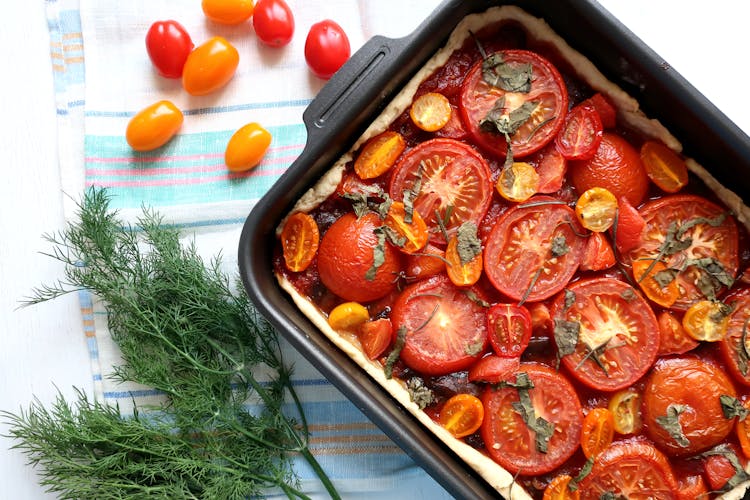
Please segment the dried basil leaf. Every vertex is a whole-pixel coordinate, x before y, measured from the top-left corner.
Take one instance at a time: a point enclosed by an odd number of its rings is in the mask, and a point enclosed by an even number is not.
[[[733,489],[746,481],[750,480],[750,475],[744,469],[739,459],[733,450],[725,444],[721,444],[699,456],[704,457],[719,455],[724,457],[728,460],[734,469],[735,473],[717,493],[725,493]]]
[[[397,331],[396,339],[393,348],[386,358],[384,368],[384,373],[387,379],[392,379],[393,367],[399,358],[405,344],[407,330],[405,326],[401,326]]]
[[[413,220],[413,212],[414,210],[413,203],[421,191],[422,178],[425,167],[424,166],[424,161],[422,161],[419,166],[415,175],[415,179],[410,188],[411,189],[404,190],[403,194],[404,212],[405,210],[404,220],[407,224],[411,224]]]
[[[747,376],[750,363],[750,352],[747,345],[748,327],[750,324],[750,316],[744,322],[740,340],[736,348],[737,357],[739,369],[743,376]]]
[[[478,227],[472,222],[465,222],[460,225],[457,231],[457,251],[462,265],[465,265],[474,260],[476,256],[481,254],[482,250],[481,242],[478,237]]]
[[[567,241],[563,235],[559,235],[554,237],[551,243],[551,254],[555,257],[560,257],[568,253],[570,250],[569,246],[567,245]]]
[[[625,300],[629,302],[635,299],[636,295],[632,288],[627,288],[620,293],[620,296]]]
[[[675,279],[679,272],[679,270],[672,268],[668,268],[654,274],[651,278],[656,281],[660,288],[664,288],[668,286]]]
[[[373,263],[366,273],[364,278],[368,281],[374,281],[378,269],[385,261],[385,249],[386,235],[384,230],[378,230],[382,228],[377,228],[372,231],[376,234],[378,240],[376,245],[373,249]]]
[[[512,136],[532,115],[539,104],[534,101],[528,101],[506,114],[503,112],[505,108],[504,103],[504,98],[500,97],[496,102],[484,118],[480,122],[480,127],[491,132],[496,132],[505,135],[509,145],[510,143],[508,136]]]
[[[474,303],[482,307],[487,308],[491,307],[491,304],[484,300],[478,297],[474,291],[470,289],[464,290],[464,294]]]
[[[387,241],[388,241],[395,246],[401,248],[406,244],[407,238],[399,233],[389,226],[384,225],[373,230],[377,234],[381,233],[381,232],[385,234]]]
[[[656,417],[656,421],[663,429],[667,431],[677,444],[683,447],[687,447],[691,444],[684,434],[679,419],[679,415],[685,411],[685,405],[671,404],[667,408],[667,412],[665,416]]]
[[[472,343],[466,344],[464,351],[467,355],[471,356],[475,356],[481,352],[482,352],[484,345],[482,338]]]
[[[541,417],[537,417],[528,390],[533,387],[533,383],[525,372],[519,372],[516,376],[516,385],[507,384],[517,389],[519,397],[519,401],[512,403],[513,409],[519,414],[526,424],[529,429],[535,433],[535,445],[537,450],[541,453],[546,453],[548,448],[549,441],[554,432],[554,424]]]
[[[580,330],[581,326],[579,322],[555,319],[553,331],[555,343],[557,348],[558,357],[562,357],[574,353],[579,340]]]
[[[367,194],[363,193],[352,192],[350,193],[344,193],[342,196],[343,198],[348,200],[352,203],[352,207],[355,214],[357,218],[363,217],[362,216],[369,211],[368,204],[368,198]]]
[[[532,76],[532,65],[528,63],[524,64],[508,64],[504,59],[501,53],[494,53],[484,59],[482,65],[482,73],[483,79],[487,84],[501,89],[507,92],[513,92],[528,93],[531,88]]]
[[[577,491],[579,483],[586,477],[591,473],[594,463],[594,456],[588,458],[577,475],[568,483],[568,489],[571,491]]]
[[[423,409],[429,406],[435,402],[435,396],[432,390],[424,384],[424,381],[419,377],[416,376],[409,379],[406,385],[412,401],[421,409]]]
[[[737,417],[741,420],[745,420],[750,412],[737,398],[729,395],[722,394],[720,397],[720,403],[725,419],[731,419]]]

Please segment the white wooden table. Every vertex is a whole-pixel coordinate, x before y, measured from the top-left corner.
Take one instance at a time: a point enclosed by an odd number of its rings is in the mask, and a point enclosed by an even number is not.
[[[17,411],[35,396],[45,403],[51,401],[59,389],[65,396],[73,396],[73,385],[91,392],[89,362],[76,295],[30,308],[17,309],[19,302],[34,286],[61,278],[62,267],[38,252],[47,248],[40,235],[62,228],[63,223],[60,179],[57,162],[57,136],[48,33],[43,0],[3,1],[3,18],[0,25],[0,150],[3,178],[0,182],[0,409]],[[750,47],[750,30],[747,25],[750,4],[740,0],[687,1],[671,0],[600,0],[603,4],[689,80],[744,130],[750,132],[750,66],[747,62],[747,52]],[[0,437],[0,499],[38,499],[46,496],[37,484],[35,472],[25,465],[25,458],[15,451],[7,451],[11,441]]]

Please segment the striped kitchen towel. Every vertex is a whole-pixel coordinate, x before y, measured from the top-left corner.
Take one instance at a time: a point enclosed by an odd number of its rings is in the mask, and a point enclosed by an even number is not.
[[[222,253],[227,274],[237,274],[236,252],[241,227],[250,209],[301,152],[307,138],[301,114],[325,82],[313,76],[305,66],[303,51],[306,32],[313,23],[326,18],[335,19],[348,34],[354,51],[373,35],[400,36],[408,33],[439,3],[435,0],[398,1],[334,0],[323,1],[287,0],[295,14],[296,30],[293,41],[285,48],[269,48],[258,43],[250,23],[232,27],[214,25],[203,16],[199,1],[155,0],[46,0],[59,125],[60,167],[64,190],[71,196],[65,211],[70,217],[85,186],[106,187],[122,217],[132,221],[144,205],[157,209],[169,222],[178,225],[207,257]],[[285,357],[295,365],[295,381],[313,432],[312,449],[345,498],[448,498],[446,493],[292,348],[285,346]],[[196,45],[214,35],[224,36],[240,51],[240,65],[228,87],[207,96],[195,97],[184,92],[179,81],[162,78],[153,70],[145,50],[144,36],[153,21],[175,19],[187,29]],[[117,385],[107,377],[120,358],[108,334],[106,316],[100,304],[88,292],[80,292],[83,331],[89,345],[96,398],[119,405],[125,411],[160,397],[147,387]],[[138,110],[161,99],[172,100],[186,116],[179,135],[164,147],[150,153],[134,153],[123,139],[127,122]],[[238,127],[252,121],[259,122],[273,134],[273,143],[260,165],[249,173],[230,173],[223,164],[223,151],[230,136]],[[302,460],[297,463],[305,491],[315,498],[325,494]],[[398,7],[399,16],[390,15]]]

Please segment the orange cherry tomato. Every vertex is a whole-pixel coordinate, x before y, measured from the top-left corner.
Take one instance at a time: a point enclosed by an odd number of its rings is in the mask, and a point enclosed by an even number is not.
[[[618,203],[616,198],[607,188],[593,187],[581,194],[576,203],[575,212],[582,226],[594,232],[602,232],[606,231],[614,224],[618,208]]]
[[[365,355],[373,361],[383,355],[393,339],[393,333],[392,324],[390,320],[386,318],[381,318],[374,320],[365,322],[358,326],[357,335]]]
[[[249,170],[259,164],[266,152],[271,142],[272,138],[271,134],[259,124],[254,122],[245,125],[236,131],[231,137],[227,145],[225,152],[225,163],[230,170],[237,172]]]
[[[572,477],[567,474],[562,474],[555,477],[547,486],[544,491],[543,500],[578,500],[580,497],[580,493],[576,488],[576,491],[571,491],[569,487]]]
[[[510,201],[517,202],[521,202],[525,201],[538,192],[540,180],[539,176],[534,167],[528,163],[522,162],[514,162],[511,166],[503,168],[497,181],[496,188],[499,194],[504,198]]]
[[[291,271],[296,272],[304,271],[312,262],[318,249],[320,239],[318,226],[314,219],[308,214],[301,212],[296,212],[287,219],[281,234],[281,240],[284,258],[286,267]]]
[[[476,255],[468,262],[462,262],[458,249],[458,237],[455,235],[450,238],[445,253],[445,258],[447,262],[447,274],[451,281],[457,286],[467,286],[475,284],[481,276],[483,267],[483,261],[481,252]]]
[[[253,15],[254,9],[254,5],[253,0],[202,0],[202,9],[207,18],[214,22],[221,24],[230,25],[239,24],[248,20]]]
[[[360,326],[369,320],[369,313],[367,308],[357,302],[352,302],[341,303],[331,311],[328,317],[328,324],[335,330],[340,330],[353,332],[357,330]]]
[[[642,422],[640,410],[642,397],[640,393],[632,389],[623,389],[613,394],[609,402],[608,407],[613,417],[614,430],[619,434],[627,435],[639,433],[642,428]]]
[[[131,148],[137,151],[149,151],[157,148],[167,143],[179,130],[183,122],[183,114],[171,101],[163,100],[151,105],[138,112],[128,123],[126,131],[126,139]]]
[[[720,302],[708,300],[701,300],[692,305],[686,312],[682,322],[685,330],[689,336],[698,341],[714,342],[723,340],[726,335],[729,321],[729,312],[726,305]]]
[[[415,209],[413,212],[411,222],[407,222],[405,208],[403,202],[393,202],[387,213],[384,223],[399,235],[405,239],[404,245],[397,248],[408,254],[412,254],[419,251],[426,245],[429,238],[429,234],[426,224],[419,213]]]
[[[223,37],[215,36],[193,50],[188,57],[183,68],[182,83],[184,88],[189,94],[198,96],[211,93],[226,85],[232,78],[239,64],[239,54],[235,47]]]
[[[461,438],[475,433],[481,426],[484,416],[484,408],[482,402],[476,397],[470,394],[461,393],[463,394],[457,394],[450,398],[442,407],[439,414],[439,422],[445,428],[456,438]]]
[[[375,178],[383,174],[391,168],[405,148],[406,144],[402,135],[393,131],[386,131],[372,138],[365,144],[354,163],[354,169],[361,179],[370,179]]]
[[[669,193],[676,193],[688,183],[688,171],[684,160],[675,152],[663,144],[655,141],[646,141],[642,146],[640,152],[640,156],[648,177],[661,189]]]
[[[450,120],[452,113],[452,109],[449,100],[442,94],[435,92],[430,92],[417,97],[412,104],[409,113],[410,116],[415,125],[422,130],[429,132],[434,132],[444,127]]]
[[[588,458],[594,457],[609,446],[612,442],[614,437],[614,417],[611,411],[606,408],[594,408],[584,417],[581,438],[581,445],[584,455]]]
[[[641,289],[649,299],[665,308],[671,307],[677,300],[680,294],[678,287],[677,281],[673,279],[669,280],[663,287],[658,278],[663,273],[668,269],[663,262],[649,259],[638,260],[633,261],[632,265],[634,278]]]

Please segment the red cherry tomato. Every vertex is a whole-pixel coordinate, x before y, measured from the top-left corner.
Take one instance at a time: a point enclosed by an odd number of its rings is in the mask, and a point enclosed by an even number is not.
[[[732,307],[727,326],[727,332],[724,338],[719,344],[727,369],[736,381],[746,386],[750,386],[750,362],[747,355],[750,350],[750,288],[741,288],[724,298],[724,302]]]
[[[690,455],[704,451],[721,442],[734,429],[735,419],[725,419],[720,400],[721,395],[737,396],[735,389],[726,374],[714,364],[696,357],[686,355],[682,357],[662,358],[657,361],[647,379],[643,394],[642,416],[646,433],[651,440],[668,455],[677,456]],[[670,417],[674,425],[663,425],[659,419]],[[681,435],[674,434],[674,429],[678,429]]]
[[[702,259],[714,259],[718,266],[710,268],[712,273],[717,273],[719,266],[728,276],[735,277],[738,267],[738,230],[733,217],[726,210],[703,198],[695,195],[671,195],[646,203],[639,211],[645,222],[645,227],[641,232],[641,244],[626,255],[632,260],[658,260],[663,262],[666,268],[676,269],[675,279],[680,295],[670,309],[686,310],[694,303],[711,297],[706,297],[699,285],[707,279],[709,271],[689,263]],[[663,251],[667,237],[679,240],[684,243],[677,244],[673,241],[667,244],[676,248],[667,252]],[[715,291],[718,295],[724,289],[717,281]]]
[[[585,243],[584,230],[577,221],[576,215],[570,207],[546,196],[537,196],[522,204],[514,206],[499,217],[485,243],[484,256],[485,273],[496,289],[515,300],[537,301],[546,299],[564,288],[579,266]]]
[[[642,202],[648,190],[650,181],[642,164],[639,152],[622,137],[612,132],[604,132],[600,144],[593,157],[588,160],[575,161],[571,162],[569,173],[570,179],[578,192],[582,193],[593,187],[604,187],[614,194],[617,198],[626,197],[630,203],[636,206]]]
[[[293,36],[295,25],[294,18],[291,10],[287,3],[283,0],[259,0],[255,5],[252,22],[256,34],[261,41],[265,44],[274,47],[280,47],[289,43]]]
[[[371,280],[367,272],[374,268],[374,250],[378,243],[378,236],[372,231],[383,224],[375,213],[371,212],[358,218],[352,213],[347,213],[332,224],[322,237],[318,251],[318,269],[321,281],[333,293],[349,301],[367,302],[381,298],[393,290],[396,285],[396,276],[401,269],[400,252],[388,243],[382,247],[384,258],[383,264],[377,267]]]
[[[586,271],[601,271],[613,267],[616,263],[614,252],[611,245],[603,233],[596,232],[592,232],[589,236],[586,244],[584,254],[581,262],[580,269]]]
[[[182,25],[172,19],[165,21],[158,21],[152,24],[146,36],[146,46],[149,57],[154,66],[161,75],[168,78],[180,78],[187,58],[194,45],[190,36]]]
[[[239,64],[239,54],[235,47],[221,36],[215,36],[193,50],[188,57],[183,70],[182,81],[184,89],[192,95],[205,95],[215,91],[227,84],[232,78]]]
[[[566,117],[564,123],[555,140],[556,147],[565,158],[571,160],[587,160],[593,157],[597,150],[602,139],[603,127],[601,119],[593,106],[579,105],[572,108]]]
[[[726,454],[714,454],[707,457],[704,463],[704,471],[710,487],[712,491],[717,492],[727,486],[727,482],[735,476],[738,472]],[[728,445],[725,451],[729,454],[734,454],[743,470],[746,466],[746,461],[735,445]],[[746,489],[743,498],[747,497]]]
[[[327,19],[312,25],[307,35],[304,52],[306,61],[313,74],[323,79],[329,79],[347,60],[351,53],[350,44],[347,36],[343,29],[336,22]]]
[[[451,139],[440,138],[425,141],[402,155],[398,163],[394,166],[389,188],[389,194],[395,201],[403,201],[405,192],[411,192],[416,184],[420,186],[419,193],[413,193],[414,208],[419,212],[430,230],[432,242],[443,244],[447,243],[440,229],[437,217],[440,217],[450,238],[462,223],[471,222],[479,226],[491,202],[493,191],[488,164],[480,154],[464,143]]]
[[[548,61],[535,53],[523,50],[507,50],[494,54],[502,58],[508,66],[517,68],[531,65],[531,81],[529,93],[509,92],[489,84],[483,78],[483,61],[477,62],[468,73],[461,90],[460,101],[461,117],[468,132],[482,148],[499,157],[504,158],[507,152],[507,144],[503,135],[497,132],[485,129],[481,124],[500,99],[504,99],[503,117],[527,103],[537,104],[530,116],[511,136],[511,145],[514,158],[519,158],[534,153],[552,140],[561,128],[568,108],[568,95],[561,76],[555,67]]]
[[[629,440],[614,443],[596,457],[592,470],[578,485],[582,500],[600,500],[606,493],[616,498],[669,499],[675,498],[678,484],[667,458],[652,445],[642,441]]]
[[[470,367],[468,374],[468,380],[472,382],[476,381],[496,384],[511,379],[518,369],[520,365],[520,358],[506,358],[491,354],[482,358]]]
[[[579,447],[582,425],[582,409],[577,395],[571,384],[559,373],[547,366],[535,363],[521,363],[516,374],[526,373],[534,387],[526,390],[535,418],[542,418],[554,427],[545,451],[536,445],[537,432],[531,429],[516,407],[521,400],[520,390],[514,387],[502,385],[488,388],[483,394],[485,417],[481,431],[487,451],[493,459],[512,474],[535,475],[547,473],[564,463]]]
[[[611,278],[592,278],[567,285],[566,292],[558,295],[552,305],[551,312],[557,330],[563,323],[576,326],[578,336],[574,340],[575,344],[570,346],[571,353],[562,355],[561,360],[572,376],[587,386],[598,390],[615,391],[629,386],[646,373],[654,361],[658,350],[659,334],[657,320],[647,301],[630,286],[624,282]]]
[[[615,245],[620,255],[623,255],[632,249],[640,245],[641,241],[642,232],[646,224],[642,216],[634,206],[623,196],[618,199],[618,212],[616,224],[612,228]]]
[[[532,331],[532,320],[529,311],[524,306],[498,303],[487,310],[487,315],[489,339],[495,353],[502,357],[520,357],[529,343]]]
[[[442,274],[407,287],[394,302],[391,316],[394,332],[406,327],[406,339],[400,357],[407,366],[425,375],[442,375],[466,369],[484,354],[487,344],[487,330],[485,312],[483,307],[470,299],[465,290],[454,285]],[[472,289],[480,297],[481,291]]]

